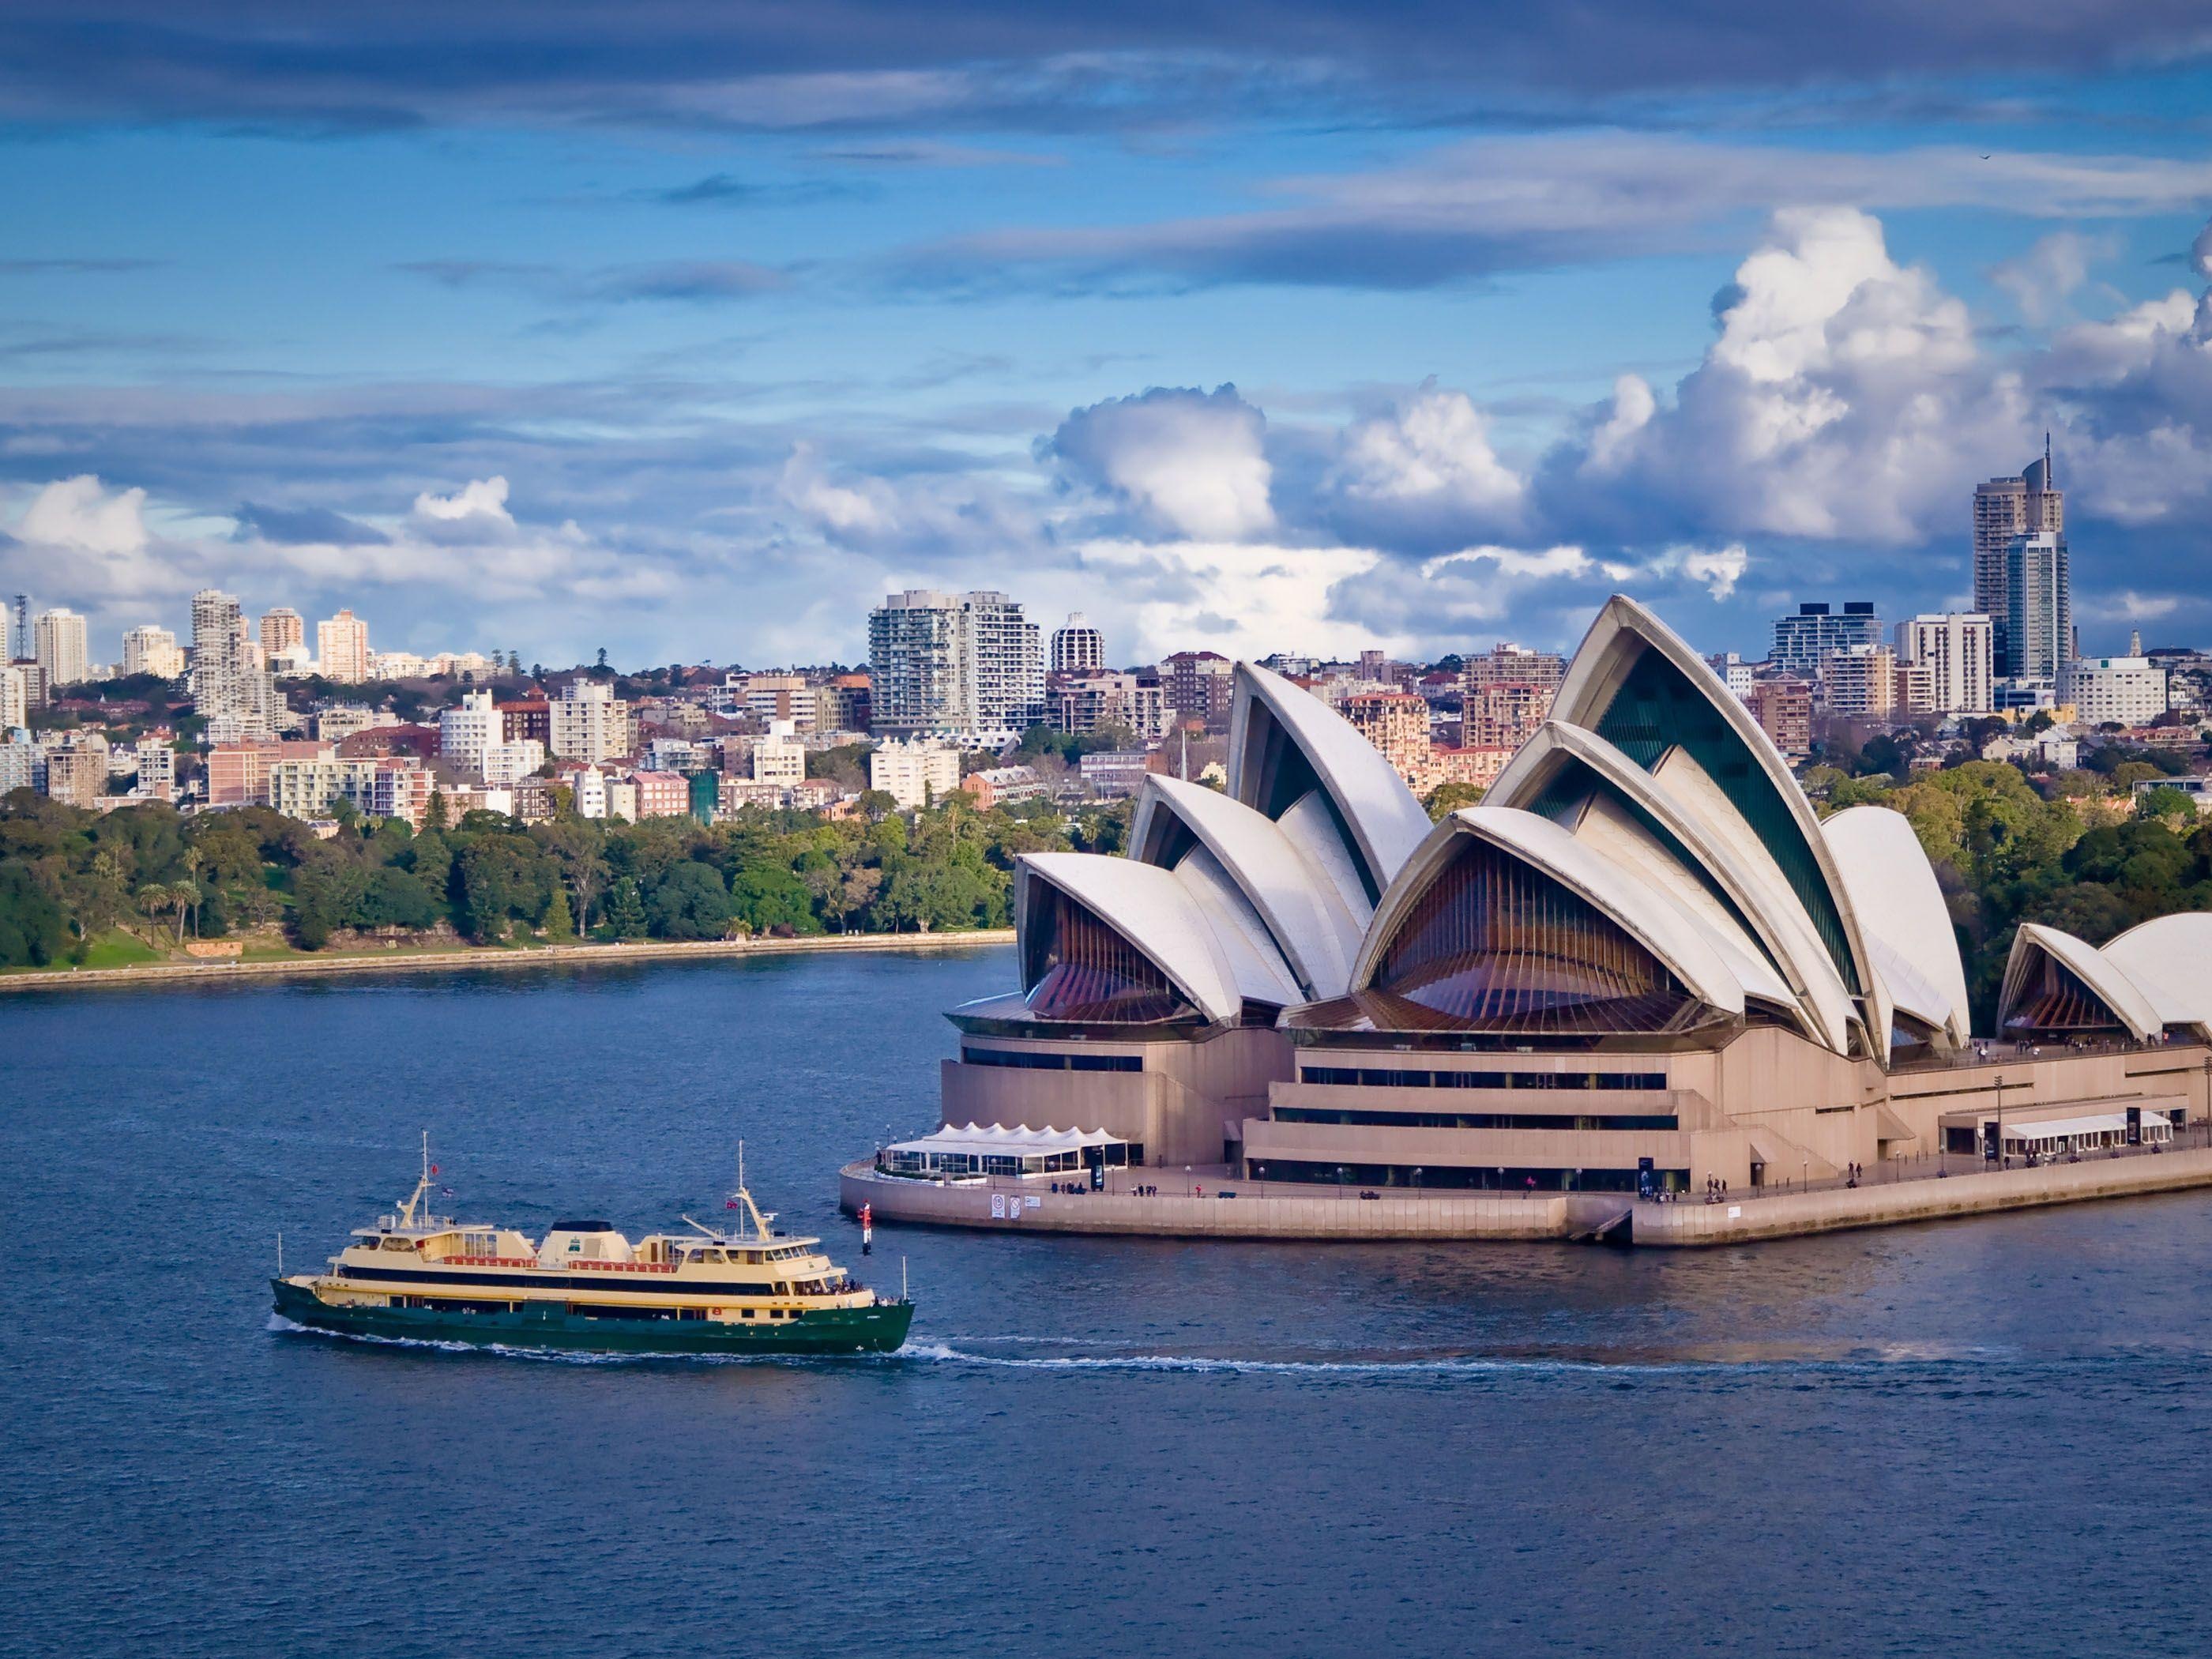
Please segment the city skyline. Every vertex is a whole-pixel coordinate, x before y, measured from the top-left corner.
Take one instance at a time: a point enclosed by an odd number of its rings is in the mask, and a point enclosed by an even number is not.
[[[1427,654],[1497,635],[1562,650],[1609,591],[1669,605],[1701,648],[1755,647],[1768,617],[1802,593],[1880,591],[1899,615],[1970,609],[1974,571],[1957,503],[2052,447],[2066,489],[2081,648],[2212,634],[2201,569],[2212,445],[2205,312],[2212,167],[2197,151],[2209,82],[2197,37],[2156,7],[2034,23],[1832,9],[1716,52],[1620,16],[1571,50],[1551,21],[1437,28],[1313,5],[1262,47],[1249,17],[1010,20],[983,6],[829,36],[672,9],[541,35],[526,11],[327,9],[272,69],[251,7],[174,24],[180,79],[123,29],[111,54],[67,46],[94,7],[10,9],[0,199],[14,231],[0,291],[0,586],[76,610],[111,638],[216,586],[324,616],[350,605],[392,649],[443,647],[460,619],[547,659],[858,660],[866,632],[854,593],[1005,588],[1043,618],[1085,611],[1133,660],[1178,649]]]

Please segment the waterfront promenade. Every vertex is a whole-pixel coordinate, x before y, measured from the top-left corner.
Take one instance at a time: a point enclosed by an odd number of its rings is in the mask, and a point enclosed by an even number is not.
[[[1190,1237],[1325,1240],[1564,1240],[1607,1230],[1609,1242],[1662,1249],[1727,1244],[2212,1187],[2212,1139],[2198,1126],[2162,1149],[2126,1148],[2039,1165],[1994,1169],[1970,1154],[1890,1160],[1855,1187],[1838,1182],[1763,1188],[1708,1204],[1699,1194],[1662,1204],[1619,1193],[1498,1193],[1265,1182],[1240,1179],[1224,1166],[1112,1170],[1106,1192],[1053,1193],[1047,1181],[998,1178],[950,1185],[878,1175],[869,1159],[841,1170],[840,1203],[849,1213],[869,1203],[876,1220],[990,1230]]]
[[[1012,929],[979,929],[956,933],[856,933],[684,942],[653,941],[520,947],[466,946],[419,951],[368,951],[261,959],[148,963],[119,968],[34,969],[0,974],[0,991],[129,987],[147,984],[435,970],[517,968],[544,965],[628,964],[639,962],[878,951],[919,951],[1012,943]]]

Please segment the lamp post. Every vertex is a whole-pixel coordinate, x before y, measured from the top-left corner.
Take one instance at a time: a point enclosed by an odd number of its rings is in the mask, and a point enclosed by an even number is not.
[[[2008,1169],[2008,1160],[2005,1153],[2002,1116],[2005,1084],[2002,1075],[1999,1073],[1995,1079],[1995,1087],[1996,1097],[1996,1133],[1997,1159],[2001,1170]]]

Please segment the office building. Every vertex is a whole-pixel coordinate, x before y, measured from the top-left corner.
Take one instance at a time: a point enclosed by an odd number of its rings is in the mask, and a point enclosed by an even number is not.
[[[136,780],[132,794],[148,799],[169,800],[174,797],[176,754],[167,743],[151,736],[140,739],[129,753]]]
[[[1105,667],[1103,633],[1089,624],[1083,612],[1070,613],[1066,624],[1054,632],[1050,643],[1049,672],[1055,673],[1083,673],[1097,672]]]
[[[1887,720],[1897,714],[1899,691],[1897,659],[1890,646],[1866,644],[1831,654],[1823,661],[1821,678],[1828,709],[1834,714]]]
[[[210,589],[196,593],[192,601],[192,647],[190,672],[195,712],[208,722],[211,741],[247,741],[270,737],[280,707],[272,677],[253,661],[238,599],[229,593]]]
[[[10,665],[0,667],[0,738],[13,731],[27,727],[29,705],[25,675],[20,668]]]
[[[452,766],[467,776],[485,777],[485,754],[505,743],[505,720],[489,691],[466,691],[459,705],[444,709],[439,717],[441,756]]]
[[[74,731],[56,742],[50,740],[46,744],[46,792],[52,799],[82,808],[95,809],[106,793],[111,761],[110,747],[105,736],[94,732]]]
[[[266,612],[259,619],[257,634],[265,660],[272,663],[286,653],[305,647],[305,627],[303,619],[297,611],[289,607],[276,607]]]
[[[34,658],[46,672],[48,687],[58,689],[83,682],[89,678],[90,665],[86,618],[67,608],[57,608],[40,614],[33,625]]]
[[[2056,678],[2057,702],[2073,706],[2077,720],[2091,725],[2142,726],[2168,711],[2168,671],[2141,655],[2074,659],[2061,665]]]
[[[1400,778],[1418,793],[1425,793],[1431,748],[1428,708],[1425,700],[1416,694],[1402,692],[1369,692],[1352,695],[1345,702],[1344,719],[1382,756]]]
[[[1024,619],[1020,605],[1001,592],[977,591],[956,595],[929,589],[892,593],[870,617],[871,729],[894,738],[941,736],[973,746],[1006,743],[1043,718],[1045,670],[1038,626]]]
[[[2015,538],[2047,532],[2063,536],[2065,528],[2063,492],[2057,487],[2047,434],[2045,454],[2018,476],[1993,478],[1977,487],[1972,503],[1972,552],[1975,611],[1991,617],[2001,636],[2011,617],[2009,550]],[[2007,660],[2008,649],[2000,637],[1996,659]]]
[[[1462,695],[1462,742],[1465,747],[1516,749],[1533,733],[1548,715],[1559,684],[1509,680],[1487,680],[1474,684]]]
[[[805,781],[805,749],[789,719],[769,721],[768,732],[753,742],[750,753],[750,777],[755,782],[773,783],[787,787]]]
[[[879,744],[869,756],[870,788],[890,794],[902,810],[912,811],[941,801],[959,787],[960,753],[952,747],[921,739],[904,741],[894,739]]]
[[[833,676],[827,684],[817,689],[817,711],[816,725],[818,731],[863,734],[871,731],[872,714],[871,678],[864,672]]]
[[[629,704],[613,696],[611,684],[580,678],[567,683],[559,698],[552,701],[548,710],[549,752],[555,757],[594,763],[632,754],[635,746],[635,730]]]
[[[1048,678],[1047,724],[1054,731],[1078,734],[1110,728],[1124,729],[1143,742],[1157,742],[1165,731],[1165,699],[1158,680],[1135,673],[1104,670],[1056,673]]]
[[[2006,549],[2008,623],[2002,647],[2006,677],[2019,680],[2051,681],[2075,654],[2068,548],[2063,532],[2040,532],[2014,537]]]
[[[1827,603],[1802,603],[1795,614],[1777,618],[1772,624],[1771,665],[1777,672],[1808,681],[1818,678],[1822,662],[1830,655],[1858,646],[1881,643],[1882,627],[1872,602],[1850,601],[1838,613]]]
[[[628,780],[635,790],[634,816],[636,822],[656,817],[689,817],[691,808],[690,781],[679,774],[641,769],[628,774]]]
[[[1555,690],[1561,682],[1565,659],[1557,653],[1533,649],[1516,643],[1499,641],[1488,652],[1462,659],[1462,683],[1463,693],[1471,696],[1483,686],[1502,684],[1527,684]]]
[[[1158,664],[1158,676],[1168,723],[1178,728],[1196,721],[1210,732],[1226,732],[1233,702],[1233,662],[1212,651],[1177,652]]]
[[[317,624],[317,657],[320,676],[328,680],[346,684],[366,682],[371,678],[373,659],[366,623],[356,617],[349,609],[341,609],[332,618]]]
[[[988,811],[1044,797],[1047,787],[1034,769],[1025,764],[982,769],[970,774],[961,781],[960,790],[968,795],[978,810]]]
[[[1741,701],[1747,702],[1759,665],[1748,661],[1734,651],[1708,656],[1705,660],[1729,690]]]
[[[1811,753],[1812,685],[1807,681],[1785,676],[1756,678],[1746,706],[1758,726],[1781,754],[1792,762],[1803,761]]]
[[[1973,715],[1990,713],[1992,681],[1996,666],[1993,618],[1979,612],[1918,615],[1895,626],[1895,652],[1900,661],[1923,666],[1929,673],[1930,707],[1938,713]]]
[[[738,702],[746,716],[763,722],[787,721],[793,730],[803,732],[814,730],[818,713],[817,690],[804,675],[784,673],[758,673],[729,677],[730,688],[738,693]]]
[[[146,624],[126,631],[123,636],[119,672],[124,676],[149,675],[164,679],[178,679],[185,672],[185,654],[172,629]]]

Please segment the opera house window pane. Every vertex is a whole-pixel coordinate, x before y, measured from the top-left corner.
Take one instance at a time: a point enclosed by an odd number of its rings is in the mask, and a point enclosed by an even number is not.
[[[1693,1000],[1650,952],[1592,906],[1540,873],[1487,843],[1469,837],[1452,862],[1412,908],[1379,963],[1374,988],[1408,1000],[1471,1028],[1553,1032],[1660,1030],[1668,1027]]]
[[[2042,1034],[2122,1033],[2122,1025],[2102,999],[2052,957],[2042,956],[2039,972],[2017,999],[2007,1024],[2008,1032],[2026,1036]]]
[[[1058,888],[1048,889],[1048,911],[1027,942],[1031,969],[1026,1006],[1039,1018],[1062,1021],[1129,1024],[1158,1023],[1193,1014],[1187,1002],[1152,961],[1090,909]]]

